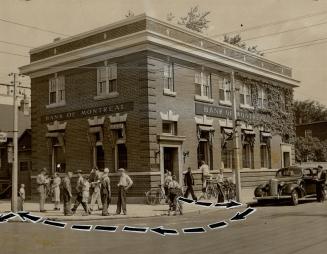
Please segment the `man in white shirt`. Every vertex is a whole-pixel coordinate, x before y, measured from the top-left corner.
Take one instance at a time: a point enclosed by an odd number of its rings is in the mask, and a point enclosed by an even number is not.
[[[118,194],[117,207],[116,214],[120,214],[122,209],[125,216],[127,214],[126,203],[126,193],[129,188],[133,185],[133,182],[131,178],[126,174],[125,169],[121,168],[117,170],[118,171],[120,175],[120,179],[118,185]]]
[[[210,173],[210,171],[209,166],[204,162],[206,161],[201,161],[200,171],[202,172],[202,194],[201,198],[204,197],[206,197],[206,190],[207,184],[207,180],[211,178],[213,176]]]

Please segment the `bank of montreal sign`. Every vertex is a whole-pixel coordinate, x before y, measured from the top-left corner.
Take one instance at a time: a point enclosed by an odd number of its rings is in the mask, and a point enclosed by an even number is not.
[[[200,103],[195,103],[195,114],[200,115],[204,115],[217,118],[232,119],[232,108],[230,107],[226,107],[209,105]],[[263,114],[251,112],[244,110],[238,110],[237,113],[237,119],[242,120],[247,122],[251,122],[255,120],[264,118],[266,116]]]
[[[81,118],[90,117],[94,116],[107,115],[123,112],[132,111],[134,106],[134,102],[125,102],[127,103],[114,104],[101,106],[99,107],[85,108],[77,110],[44,115],[41,118],[41,122],[45,122],[46,123],[55,121],[59,121],[73,119]]]

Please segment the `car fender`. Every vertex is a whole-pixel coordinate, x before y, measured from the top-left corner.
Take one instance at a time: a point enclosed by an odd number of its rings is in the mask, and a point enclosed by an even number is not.
[[[287,184],[283,187],[282,192],[283,195],[289,195],[295,190],[297,190],[299,194],[299,196],[303,196],[303,191],[304,191],[298,184],[294,183],[290,184]]]

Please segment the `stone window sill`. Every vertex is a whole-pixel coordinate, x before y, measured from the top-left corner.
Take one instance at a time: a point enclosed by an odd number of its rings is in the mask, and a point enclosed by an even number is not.
[[[220,100],[219,103],[220,105],[227,106],[232,106],[232,102],[228,101],[224,101]]]
[[[94,97],[94,100],[103,100],[113,98],[115,98],[119,96],[119,93],[117,92],[113,92],[111,93],[102,95],[98,95]]]
[[[195,95],[195,100],[197,101],[209,103],[213,103],[214,101],[214,100],[206,96]]]
[[[249,105],[242,104],[241,103],[240,108],[245,109],[254,110],[254,107]]]
[[[167,96],[176,97],[177,93],[169,89],[164,88],[166,89],[163,90],[163,94]]]
[[[61,102],[59,103],[55,103],[47,105],[46,104],[46,109],[56,108],[65,106],[67,104],[65,102]]]

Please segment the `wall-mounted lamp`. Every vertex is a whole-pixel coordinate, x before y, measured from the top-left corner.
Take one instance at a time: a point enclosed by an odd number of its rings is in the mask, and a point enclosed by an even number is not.
[[[191,152],[188,151],[184,151],[183,154],[183,159],[185,164],[186,157],[189,157],[189,153]]]

